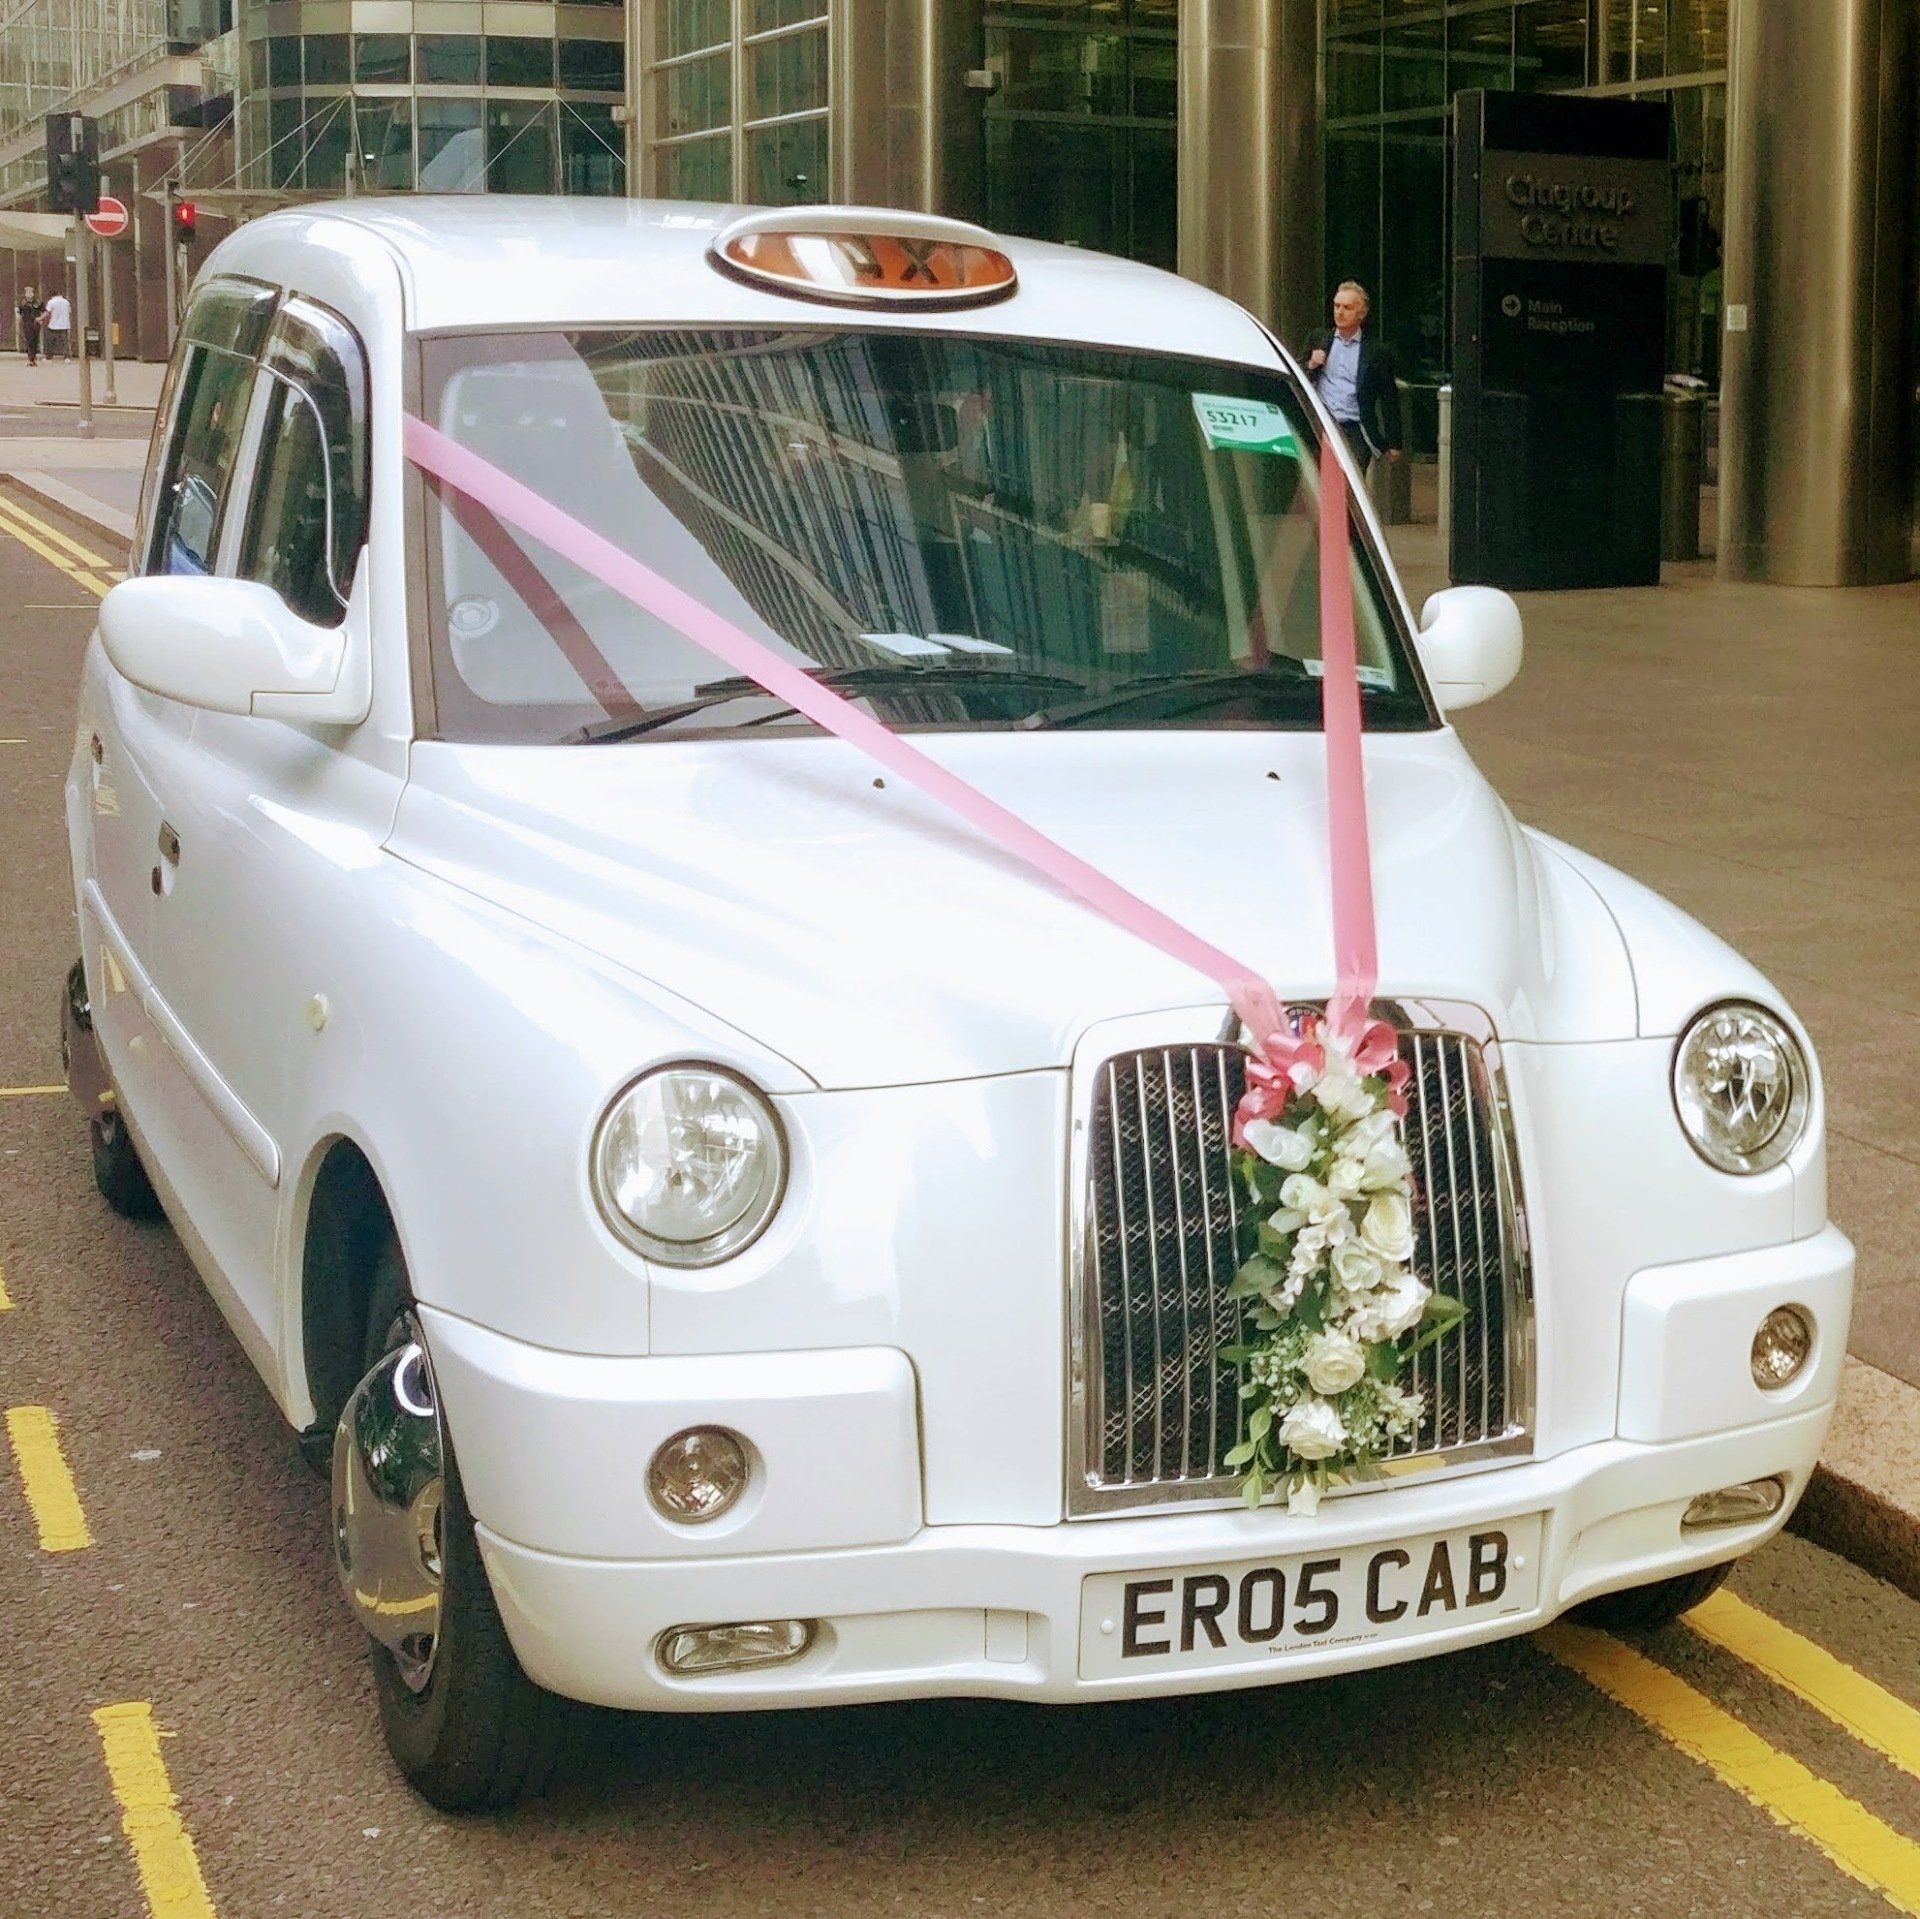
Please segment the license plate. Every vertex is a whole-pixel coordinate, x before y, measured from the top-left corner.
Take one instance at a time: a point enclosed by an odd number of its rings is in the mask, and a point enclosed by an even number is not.
[[[1537,1515],[1397,1541],[1173,1570],[1090,1575],[1082,1584],[1081,1676],[1100,1679],[1233,1665],[1327,1649],[1406,1639],[1533,1609],[1537,1601],[1542,1516]]]

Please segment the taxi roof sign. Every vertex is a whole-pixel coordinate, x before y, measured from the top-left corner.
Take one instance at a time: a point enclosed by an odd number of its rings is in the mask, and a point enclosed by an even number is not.
[[[730,224],[713,242],[709,257],[720,270],[769,291],[834,304],[926,310],[987,303],[1010,295],[1018,285],[1015,268],[992,232],[965,222],[898,210],[845,207],[804,207],[757,213]]]

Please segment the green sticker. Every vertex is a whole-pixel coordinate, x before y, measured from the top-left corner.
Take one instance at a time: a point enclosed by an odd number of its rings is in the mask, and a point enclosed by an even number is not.
[[[1257,400],[1197,393],[1192,397],[1195,412],[1209,449],[1297,456],[1297,445],[1291,424],[1281,406]]]

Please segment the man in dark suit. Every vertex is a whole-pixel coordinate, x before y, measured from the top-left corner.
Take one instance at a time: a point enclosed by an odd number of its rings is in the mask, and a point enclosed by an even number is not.
[[[1390,350],[1367,330],[1369,299],[1365,289],[1352,280],[1342,282],[1333,299],[1333,330],[1316,332],[1308,341],[1307,369],[1324,404],[1341,427],[1364,474],[1377,456],[1400,459],[1402,450],[1402,414],[1395,364]]]

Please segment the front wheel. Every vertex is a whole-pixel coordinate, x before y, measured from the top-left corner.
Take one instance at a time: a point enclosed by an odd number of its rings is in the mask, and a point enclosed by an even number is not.
[[[108,1108],[88,1121],[93,1172],[98,1190],[113,1212],[127,1219],[149,1221],[162,1217],[162,1208],[122,1116],[115,1108]]]
[[[389,1241],[376,1271],[363,1348],[363,1373],[336,1430],[333,1466],[333,1549],[343,1588],[368,1636],[382,1729],[391,1756],[410,1783],[426,1800],[446,1811],[502,1809],[538,1789],[551,1771],[567,1705],[526,1678],[508,1640],[486,1574],[444,1426],[397,1242]]]
[[[1613,1631],[1647,1632],[1672,1623],[1713,1595],[1725,1583],[1737,1562],[1731,1561],[1597,1597],[1573,1609],[1575,1621]]]

